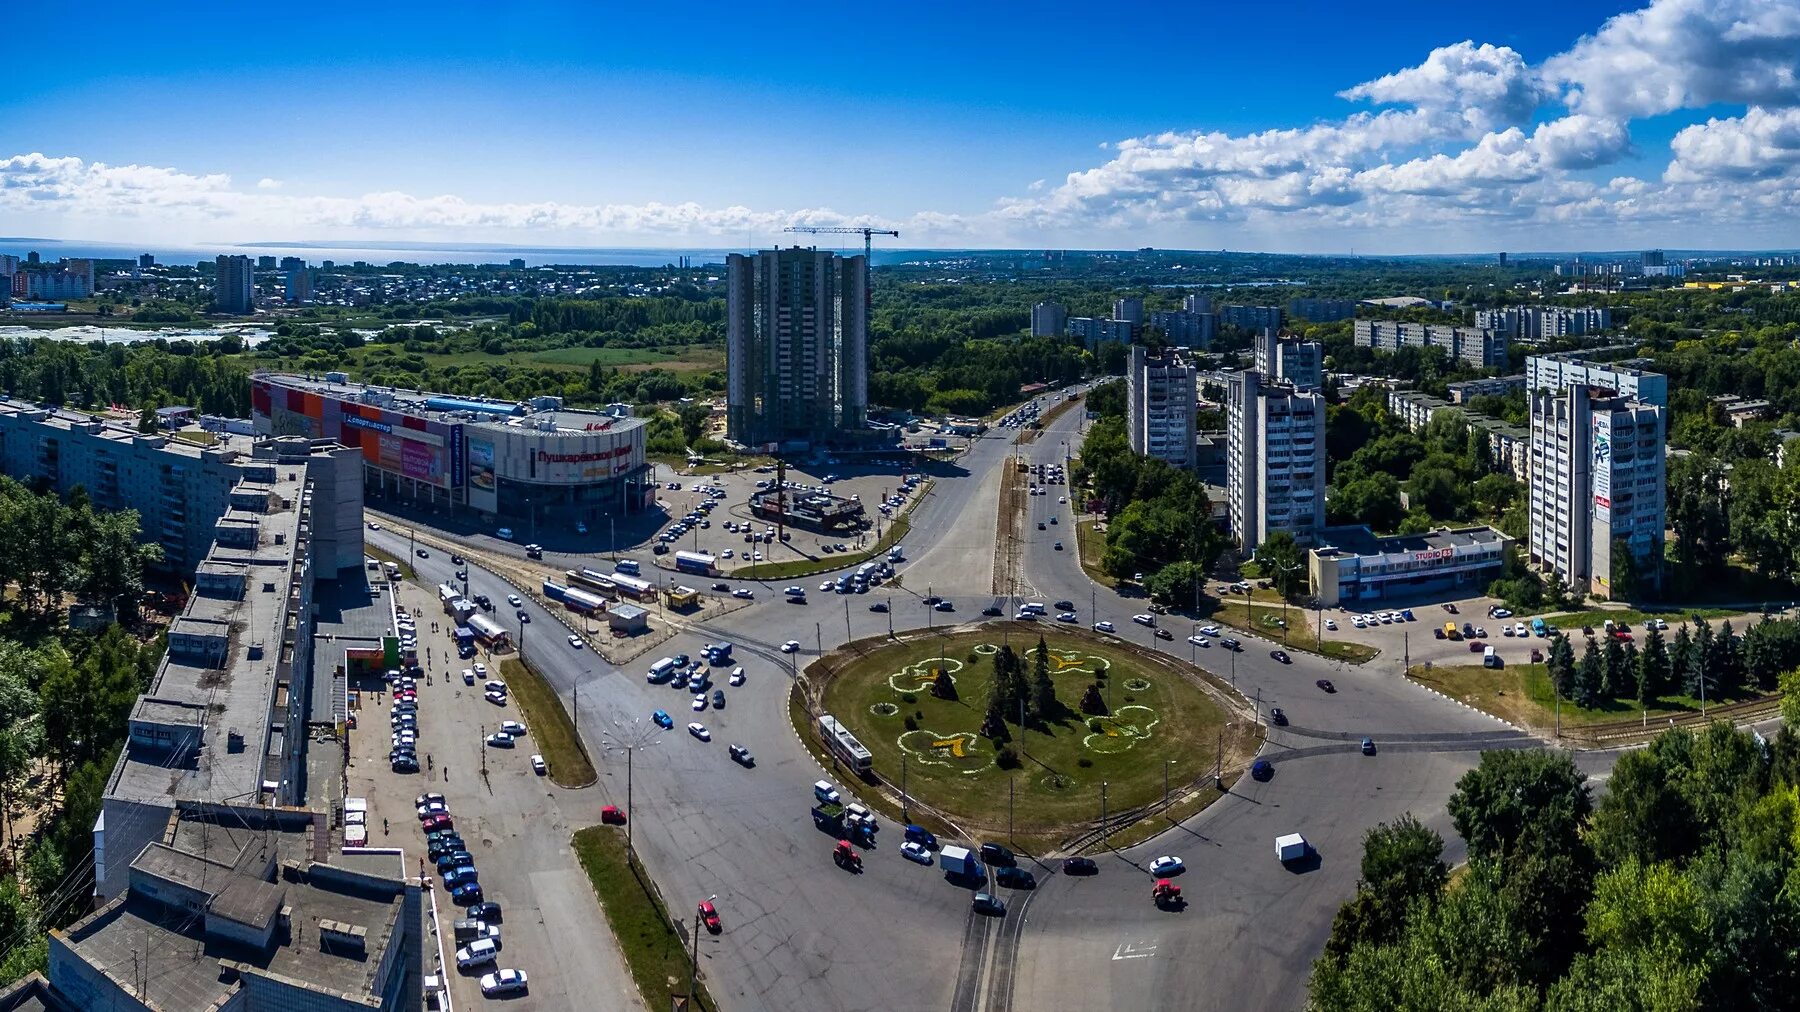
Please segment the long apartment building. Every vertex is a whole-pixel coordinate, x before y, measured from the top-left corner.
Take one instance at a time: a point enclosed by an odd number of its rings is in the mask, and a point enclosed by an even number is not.
[[[1168,342],[1176,346],[1204,350],[1209,348],[1216,334],[1217,318],[1214,314],[1181,310],[1177,311],[1155,311],[1150,314],[1151,326],[1163,332]]]
[[[1355,317],[1357,305],[1356,300],[1311,297],[1291,298],[1288,307],[1289,315],[1317,323],[1332,322]]]
[[[248,478],[266,479],[272,472],[267,461],[258,459],[253,440],[233,439],[205,447],[161,434],[141,434],[133,427],[95,415],[0,398],[0,470],[21,480],[40,479],[61,495],[82,486],[96,506],[107,510],[134,509],[139,513],[143,539],[163,546],[167,568],[182,572],[192,571],[209,553],[217,537],[216,522],[231,508],[233,492]],[[360,561],[360,517],[347,530],[333,532],[335,540],[355,544],[343,558]]]
[[[1176,351],[1153,352],[1141,345],[1132,345],[1127,378],[1129,443],[1134,452],[1162,460],[1174,466],[1186,469],[1195,465],[1197,370]]]
[[[1528,376],[1561,383],[1534,382],[1530,389],[1531,443],[1529,490],[1529,559],[1577,590],[1612,597],[1615,545],[1631,554],[1641,586],[1660,584],[1666,517],[1666,377],[1633,370],[1617,372],[1578,363],[1544,361],[1528,359]]]
[[[1523,483],[1529,479],[1530,429],[1510,424],[1499,418],[1468,411],[1456,403],[1432,396],[1419,391],[1403,390],[1390,390],[1387,395],[1390,414],[1411,430],[1421,429],[1443,413],[1454,410],[1460,412],[1468,425],[1485,433],[1495,466],[1508,472]]]
[[[1612,390],[1630,399],[1665,407],[1668,403],[1668,381],[1666,376],[1620,363],[1595,362],[1583,357],[1580,353],[1561,353],[1550,355],[1530,356],[1526,361],[1525,386],[1527,390],[1551,389],[1556,390],[1578,385],[1596,386]]]
[[[1266,383],[1260,372],[1249,370],[1226,374],[1227,462],[1227,510],[1232,531],[1243,551],[1249,553],[1277,531],[1289,531],[1301,545],[1310,545],[1325,519],[1325,403],[1321,394],[1299,390],[1289,383]]]
[[[1450,358],[1477,368],[1507,368],[1510,342],[1506,334],[1495,331],[1442,324],[1425,324],[1387,320],[1356,320],[1354,327],[1354,345],[1394,353],[1406,347],[1443,349]]]
[[[1537,340],[1593,334],[1612,328],[1610,308],[1602,307],[1521,306],[1477,311],[1476,326],[1502,333],[1515,340]]]

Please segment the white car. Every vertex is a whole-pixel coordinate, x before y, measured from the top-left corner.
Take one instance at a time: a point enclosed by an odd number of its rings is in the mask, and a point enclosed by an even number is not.
[[[902,844],[900,849],[903,857],[923,865],[930,865],[933,860],[933,854],[922,844],[911,840]]]
[[[1093,627],[1095,631],[1110,633],[1115,631],[1114,625],[1109,621],[1100,621],[1095,623]]]
[[[696,712],[703,711],[708,707],[708,699],[706,694],[703,692],[695,695],[692,702],[691,709]]]
[[[794,653],[800,649],[800,643],[796,640],[790,640],[783,643],[781,650],[785,653]]]
[[[1189,643],[1202,648],[1210,648],[1210,640],[1204,637],[1197,635],[1191,635],[1186,639]]]
[[[1201,635],[1216,638],[1221,635],[1219,627],[1209,625],[1201,627],[1199,631]]]
[[[739,686],[743,684],[745,680],[745,673],[744,669],[741,665],[735,667],[729,676],[728,683],[733,686]]]
[[[1155,626],[1156,622],[1155,616],[1151,614],[1136,614],[1132,616],[1132,621],[1136,623],[1147,627],[1151,627]]]
[[[530,758],[534,773],[538,775],[547,775],[547,766],[545,761],[541,754],[533,754]]]
[[[1353,617],[1352,621],[1354,627],[1359,629],[1366,628],[1367,624],[1361,614]]]
[[[502,722],[500,726],[500,732],[516,737],[526,736],[527,732],[527,728],[523,723],[516,721],[508,720]]]
[[[737,588],[732,593],[733,597],[741,599],[752,599],[754,596],[754,592],[747,588]]]
[[[835,589],[835,585],[833,581],[829,580],[822,581],[818,588],[820,592],[828,593]]]
[[[1528,637],[1530,631],[1524,622],[1514,623],[1513,630],[1513,635],[1520,638]]]
[[[1174,856],[1159,856],[1152,861],[1149,867],[1152,875],[1161,876],[1176,875],[1185,871],[1185,865],[1181,858]]]
[[[526,992],[528,986],[526,972],[508,968],[485,974],[479,979],[483,995],[490,997]]]
[[[585,645],[582,639],[578,635],[571,634],[567,637],[567,641],[572,648],[577,649],[582,649]]]
[[[726,549],[721,552],[721,558],[730,559],[734,557],[734,549]]]
[[[487,736],[485,740],[487,745],[490,747],[509,749],[515,747],[515,739],[510,735],[503,733],[496,732]]]
[[[481,662],[476,662],[472,664],[472,669],[479,678],[485,679],[488,673],[487,666]]]
[[[753,551],[751,557],[753,562],[759,562],[764,560],[764,555],[759,551]]]
[[[509,594],[507,598],[509,605],[516,608],[522,606],[522,600],[518,594]]]
[[[1492,613],[1491,617],[1503,619],[1512,617],[1513,613],[1509,609],[1503,608],[1496,608]]]
[[[1324,623],[1326,630],[1331,631],[1336,631],[1338,628],[1336,621],[1332,619],[1326,619]]]
[[[687,729],[692,736],[702,741],[710,741],[711,737],[710,732],[703,723],[694,722],[687,725]]]

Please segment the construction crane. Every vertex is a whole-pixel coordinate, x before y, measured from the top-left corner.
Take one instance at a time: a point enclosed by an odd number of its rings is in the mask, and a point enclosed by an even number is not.
[[[865,255],[866,260],[871,259],[871,236],[877,234],[898,238],[900,234],[897,230],[881,229],[863,226],[845,227],[792,226],[784,228],[784,232],[818,234],[860,234],[864,237]]]

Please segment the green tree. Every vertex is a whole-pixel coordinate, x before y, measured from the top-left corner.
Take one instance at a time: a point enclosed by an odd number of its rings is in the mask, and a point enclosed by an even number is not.
[[[1547,672],[1551,680],[1554,691],[1563,698],[1572,698],[1575,689],[1576,673],[1573,649],[1568,636],[1559,632],[1553,634],[1547,659]]]
[[[711,407],[701,400],[692,400],[678,405],[676,413],[686,445],[691,448],[700,443],[704,435],[711,416]]]
[[[1597,705],[1601,697],[1605,682],[1605,666],[1600,652],[1593,639],[1589,638],[1575,676],[1573,698],[1577,705],[1587,709]]]
[[[1667,655],[1669,675],[1664,683],[1664,692],[1676,689],[1687,694],[1695,684],[1698,675],[1693,665],[1694,650],[1687,624],[1684,622],[1678,626]]]
[[[1657,698],[1667,691],[1672,683],[1669,652],[1659,629],[1649,629],[1645,635],[1644,646],[1639,658],[1639,679],[1645,687],[1644,698]]]
[[[1254,560],[1263,572],[1275,585],[1277,591],[1285,597],[1291,597],[1295,588],[1305,581],[1305,569],[1303,553],[1292,534],[1286,531],[1277,531],[1255,549]]]
[[[1592,808],[1585,779],[1568,752],[1510,750],[1483,752],[1479,766],[1462,776],[1447,806],[1457,832],[1466,840],[1471,858],[1506,860],[1525,850],[1575,851],[1581,849],[1580,832]]]
[[[1060,717],[1063,708],[1056,695],[1055,687],[1050,675],[1049,652],[1044,638],[1040,636],[1034,659],[1034,668],[1032,709],[1037,719],[1043,722],[1053,721]]]
[[[1182,560],[1161,567],[1148,575],[1144,584],[1146,590],[1155,601],[1171,605],[1192,604],[1197,598],[1197,594],[1205,588],[1206,571],[1194,562]]]

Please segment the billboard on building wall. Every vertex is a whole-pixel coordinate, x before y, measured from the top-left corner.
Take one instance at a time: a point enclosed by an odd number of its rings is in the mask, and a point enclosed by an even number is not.
[[[497,513],[497,481],[495,471],[495,449],[492,440],[469,436],[466,443],[467,472],[466,476],[467,502],[471,508],[490,513]]]
[[[451,483],[452,488],[463,488],[467,481],[467,470],[465,462],[465,441],[464,426],[457,424],[450,427],[450,449]]]
[[[1594,497],[1595,519],[1611,524],[1611,493],[1610,482],[1612,466],[1612,437],[1610,417],[1596,414],[1592,419],[1592,455],[1590,465],[1590,479]]]

